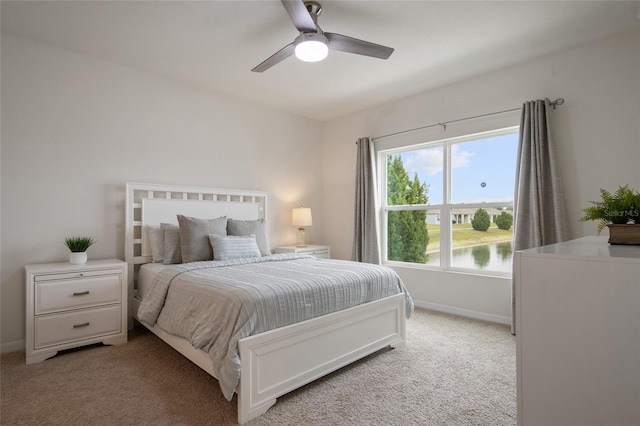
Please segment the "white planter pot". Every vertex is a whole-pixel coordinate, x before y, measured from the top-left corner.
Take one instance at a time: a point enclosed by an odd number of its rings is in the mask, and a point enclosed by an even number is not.
[[[70,253],[69,262],[72,264],[83,264],[87,262],[87,253],[85,252],[72,252]]]

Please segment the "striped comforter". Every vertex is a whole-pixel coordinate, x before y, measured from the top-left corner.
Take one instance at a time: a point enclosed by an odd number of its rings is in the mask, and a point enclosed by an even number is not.
[[[279,254],[265,257],[191,263],[168,266],[159,272],[139,308],[138,319],[152,326],[156,324],[167,332],[188,339],[194,347],[208,352],[213,362],[213,369],[225,397],[230,401],[240,378],[239,339],[404,292],[407,318],[413,310],[413,302],[397,274],[389,268],[368,264],[338,260],[318,259],[307,255]]]

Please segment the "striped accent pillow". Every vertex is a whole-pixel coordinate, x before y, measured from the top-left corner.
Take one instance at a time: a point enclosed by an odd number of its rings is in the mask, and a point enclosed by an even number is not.
[[[242,236],[223,236],[212,234],[209,237],[210,243],[213,250],[213,256],[214,260],[226,260],[240,258],[261,257],[261,254],[256,242],[256,238],[254,234]]]

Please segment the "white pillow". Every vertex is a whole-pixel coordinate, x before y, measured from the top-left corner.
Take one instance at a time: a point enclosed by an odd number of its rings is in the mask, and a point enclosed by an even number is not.
[[[260,251],[257,245],[255,235],[237,236],[223,236],[212,234],[209,237],[213,253],[214,260],[225,260],[241,258],[261,257]]]
[[[146,226],[146,229],[152,257],[152,262],[157,263],[162,263],[164,256],[164,231],[159,227]]]

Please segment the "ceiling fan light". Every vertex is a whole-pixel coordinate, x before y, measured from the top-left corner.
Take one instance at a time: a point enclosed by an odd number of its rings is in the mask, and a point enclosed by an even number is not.
[[[306,34],[302,34],[296,39],[295,46],[295,54],[298,59],[307,62],[317,62],[326,58],[328,54],[328,48],[325,35],[314,33],[308,33]]]
[[[299,44],[295,47],[295,54],[297,58],[303,61],[308,62],[317,62],[322,60],[326,58],[328,54],[328,49],[327,45],[319,41],[306,41]]]

